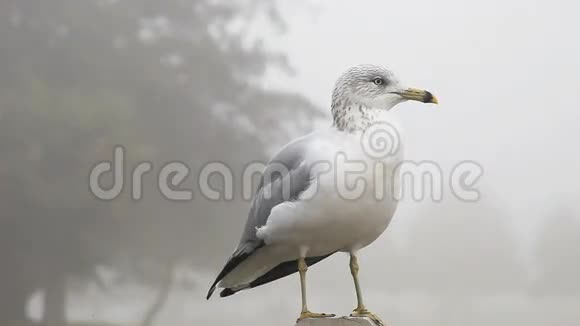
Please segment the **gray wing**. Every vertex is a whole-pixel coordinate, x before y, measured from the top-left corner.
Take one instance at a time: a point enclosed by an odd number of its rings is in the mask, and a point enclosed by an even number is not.
[[[304,156],[311,135],[297,139],[285,146],[267,165],[261,176],[259,185],[252,201],[246,224],[239,245],[215,280],[207,294],[207,300],[211,297],[217,285],[223,278],[257,250],[265,245],[263,241],[256,236],[256,229],[266,224],[272,208],[284,202],[294,200],[307,189],[311,181],[310,167],[306,163]]]
[[[296,200],[300,194],[306,190],[310,184],[311,180],[310,166],[306,163],[304,156],[306,147],[308,143],[308,138],[301,138],[285,146],[267,165],[261,176],[257,191],[252,201],[248,217],[240,243],[240,247],[249,242],[259,241],[256,235],[256,229],[265,225],[269,217],[272,208],[284,202]]]

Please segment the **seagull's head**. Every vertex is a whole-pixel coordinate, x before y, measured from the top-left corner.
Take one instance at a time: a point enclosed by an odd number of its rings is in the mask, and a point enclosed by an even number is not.
[[[438,103],[437,98],[427,91],[413,88],[405,87],[391,71],[383,67],[372,65],[361,65],[350,68],[337,79],[332,98],[332,103],[333,109],[337,106],[342,106],[348,103],[359,105],[372,109],[381,109],[388,110],[400,103],[409,100],[417,101],[425,103]]]

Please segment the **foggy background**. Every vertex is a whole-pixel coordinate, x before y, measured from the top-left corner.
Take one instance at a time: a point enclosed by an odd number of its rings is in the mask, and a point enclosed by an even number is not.
[[[0,326],[42,323],[48,326],[81,325],[292,325],[300,309],[298,276],[292,277],[224,299],[204,300],[207,288],[238,241],[249,204],[241,200],[237,188],[235,201],[205,200],[197,188],[197,176],[205,162],[224,162],[238,174],[249,162],[266,160],[276,149],[294,137],[329,124],[329,99],[335,78],[349,66],[365,62],[388,66],[407,84],[432,91],[442,104],[434,108],[405,102],[395,110],[405,126],[406,159],[436,161],[447,175],[458,161],[473,160],[485,168],[478,185],[482,198],[476,203],[462,203],[445,188],[442,202],[403,200],[386,234],[361,253],[361,280],[368,307],[392,325],[576,325],[580,316],[580,272],[579,165],[580,109],[577,101],[580,81],[577,5],[566,1],[327,1],[309,1],[131,0],[1,0],[0,13]],[[346,255],[337,254],[309,270],[309,301],[313,310],[348,315],[356,303]],[[100,201],[89,192],[88,174],[98,161],[111,160],[116,144],[126,148],[125,187],[119,199]],[[166,200],[155,187],[158,168],[171,161],[185,162],[192,170],[183,187],[195,190],[192,202]],[[151,161],[154,170],[145,176],[143,200],[130,200],[130,170],[140,161]],[[276,145],[260,144],[262,137]]]

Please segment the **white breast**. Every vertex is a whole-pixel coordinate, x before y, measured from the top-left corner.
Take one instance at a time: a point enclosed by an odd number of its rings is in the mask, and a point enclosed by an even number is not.
[[[347,133],[330,130],[321,133],[311,145],[307,157],[308,162],[313,167],[312,171],[316,177],[298,201],[284,203],[274,207],[266,225],[258,230],[258,236],[262,237],[268,244],[296,248],[296,252],[307,249],[308,256],[324,255],[336,251],[354,251],[366,246],[375,240],[387,227],[397,207],[395,195],[399,190],[397,167],[402,160],[402,148],[388,156],[380,158],[369,156],[361,145],[361,133]]]

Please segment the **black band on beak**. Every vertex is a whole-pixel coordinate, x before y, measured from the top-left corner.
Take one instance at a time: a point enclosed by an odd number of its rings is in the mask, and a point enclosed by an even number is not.
[[[422,100],[423,103],[432,103],[434,98],[434,96],[429,91],[425,91],[425,93]]]

